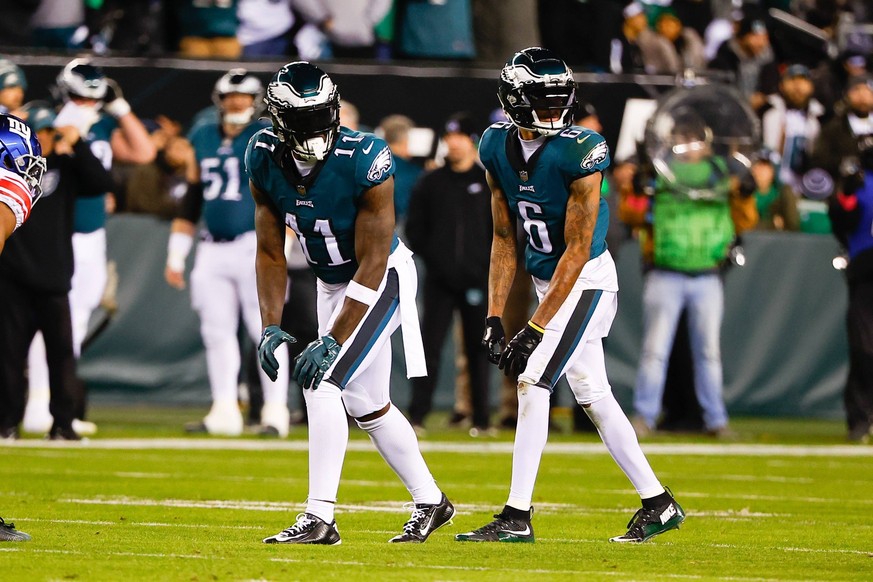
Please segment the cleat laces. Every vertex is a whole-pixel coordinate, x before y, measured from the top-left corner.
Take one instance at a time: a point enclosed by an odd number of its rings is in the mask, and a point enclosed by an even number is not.
[[[627,526],[629,528],[625,537],[632,535],[637,538],[641,538],[645,537],[644,526],[649,523],[653,523],[658,521],[658,510],[640,508],[634,515],[628,523]]]
[[[493,516],[495,520],[476,530],[474,530],[474,533],[482,534],[486,534],[495,533],[504,528],[506,524],[507,519],[501,514],[494,514]]]
[[[301,513],[296,516],[296,520],[295,524],[283,530],[283,533],[290,537],[296,536],[305,531],[308,526],[316,521],[306,513]]]
[[[404,533],[409,534],[420,534],[420,523],[427,517],[427,513],[430,508],[430,506],[419,507],[412,503],[404,504],[404,509],[413,509],[410,519],[404,524],[403,529]]]

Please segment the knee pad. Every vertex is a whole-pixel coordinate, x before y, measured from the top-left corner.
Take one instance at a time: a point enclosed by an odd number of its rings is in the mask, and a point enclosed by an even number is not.
[[[571,384],[570,386],[576,401],[580,406],[586,407],[593,403],[602,399],[611,393],[611,385],[592,385],[585,382]]]

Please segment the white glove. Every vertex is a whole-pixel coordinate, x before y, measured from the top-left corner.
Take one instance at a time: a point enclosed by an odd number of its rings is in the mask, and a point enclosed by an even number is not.
[[[103,110],[113,117],[119,119],[131,112],[131,107],[123,96],[120,86],[112,79],[106,77],[107,89],[104,101]]]

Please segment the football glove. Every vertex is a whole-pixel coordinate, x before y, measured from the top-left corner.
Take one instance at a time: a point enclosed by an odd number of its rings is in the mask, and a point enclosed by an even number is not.
[[[292,375],[302,389],[316,389],[321,381],[325,372],[329,369],[339,354],[341,346],[332,335],[328,334],[312,342],[295,359],[296,364]]]
[[[499,364],[502,353],[506,345],[505,334],[500,317],[493,316],[486,319],[486,326],[482,341],[482,346],[486,348],[488,352],[488,361],[494,364]]]
[[[131,107],[128,102],[123,96],[121,89],[117,82],[110,78],[106,78],[107,90],[103,100],[103,109],[114,118],[119,119],[131,111]]]
[[[278,374],[279,364],[274,354],[275,350],[284,342],[292,343],[296,343],[296,339],[276,325],[269,325],[264,330],[258,348],[258,358],[261,367],[267,375],[272,381],[276,381]]]
[[[526,367],[529,357],[542,340],[543,336],[543,332],[535,328],[531,322],[528,322],[526,326],[514,337],[510,341],[501,356],[499,363],[499,368],[502,369],[507,377],[514,377],[519,375]]]

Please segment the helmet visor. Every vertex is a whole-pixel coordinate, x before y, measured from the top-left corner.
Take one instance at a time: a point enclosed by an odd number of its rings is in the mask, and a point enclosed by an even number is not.
[[[327,132],[338,125],[338,111],[329,105],[316,108],[303,110],[297,109],[290,109],[278,112],[276,117],[282,128],[292,134],[302,136],[312,136]]]

